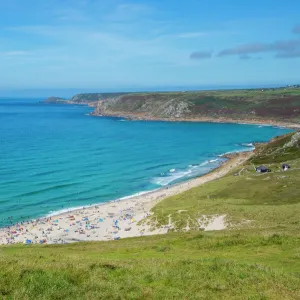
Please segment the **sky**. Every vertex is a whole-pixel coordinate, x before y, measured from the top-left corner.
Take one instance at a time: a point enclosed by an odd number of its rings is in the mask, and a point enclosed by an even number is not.
[[[0,90],[57,89],[111,90],[176,87],[278,85],[300,83],[300,0],[294,0],[184,0],[103,0],[0,0]]]

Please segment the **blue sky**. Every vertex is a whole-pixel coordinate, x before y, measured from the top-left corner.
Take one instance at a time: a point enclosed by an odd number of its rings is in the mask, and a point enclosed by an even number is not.
[[[46,0],[11,0],[0,2],[0,89],[57,89],[74,88],[97,89],[112,89],[173,86],[240,85],[264,85],[300,83],[300,1],[296,0],[283,1],[279,0],[180,0]]]

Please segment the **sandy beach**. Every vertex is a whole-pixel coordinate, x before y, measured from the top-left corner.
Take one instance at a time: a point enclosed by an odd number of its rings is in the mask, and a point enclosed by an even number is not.
[[[151,215],[151,210],[157,203],[165,198],[175,195],[213,180],[220,178],[251,157],[254,152],[242,152],[234,154],[224,163],[221,166],[210,173],[194,179],[178,184],[147,193],[142,193],[127,199],[112,201],[104,204],[87,207],[80,209],[74,210],[53,216],[22,223],[6,228],[0,228],[0,244],[28,243],[59,244],[83,241],[97,241],[116,240],[124,238],[167,233],[170,228],[172,228],[172,224],[167,224],[163,227],[152,231],[149,225],[141,225],[137,223]],[[199,223],[199,228],[204,228],[204,230],[221,230],[226,228],[226,215],[209,216],[209,221],[204,224]],[[207,216],[203,216],[204,221]]]

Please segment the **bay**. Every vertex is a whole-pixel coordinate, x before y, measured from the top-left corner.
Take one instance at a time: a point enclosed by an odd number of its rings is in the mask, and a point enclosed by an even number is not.
[[[206,123],[129,121],[119,118],[103,118],[88,116],[92,109],[86,106],[47,104],[40,103],[40,99],[0,99],[0,227],[21,221],[36,218],[72,208],[104,202],[159,188],[204,174],[217,167],[223,160],[219,155],[230,152],[253,149],[252,142],[265,142],[273,137],[289,132],[289,130],[270,126]]]

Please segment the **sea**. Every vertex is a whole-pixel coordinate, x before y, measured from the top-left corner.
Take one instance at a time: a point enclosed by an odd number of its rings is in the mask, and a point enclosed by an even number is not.
[[[87,106],[76,105],[48,104],[41,103],[42,98],[0,98],[0,227],[4,227],[18,222],[56,214],[68,210],[132,196],[178,183],[206,173],[219,166],[224,160],[222,154],[253,149],[253,142],[265,142],[274,137],[289,132],[288,129],[270,126],[234,124],[144,121],[128,121],[122,118],[96,117],[88,115],[93,109]]]

